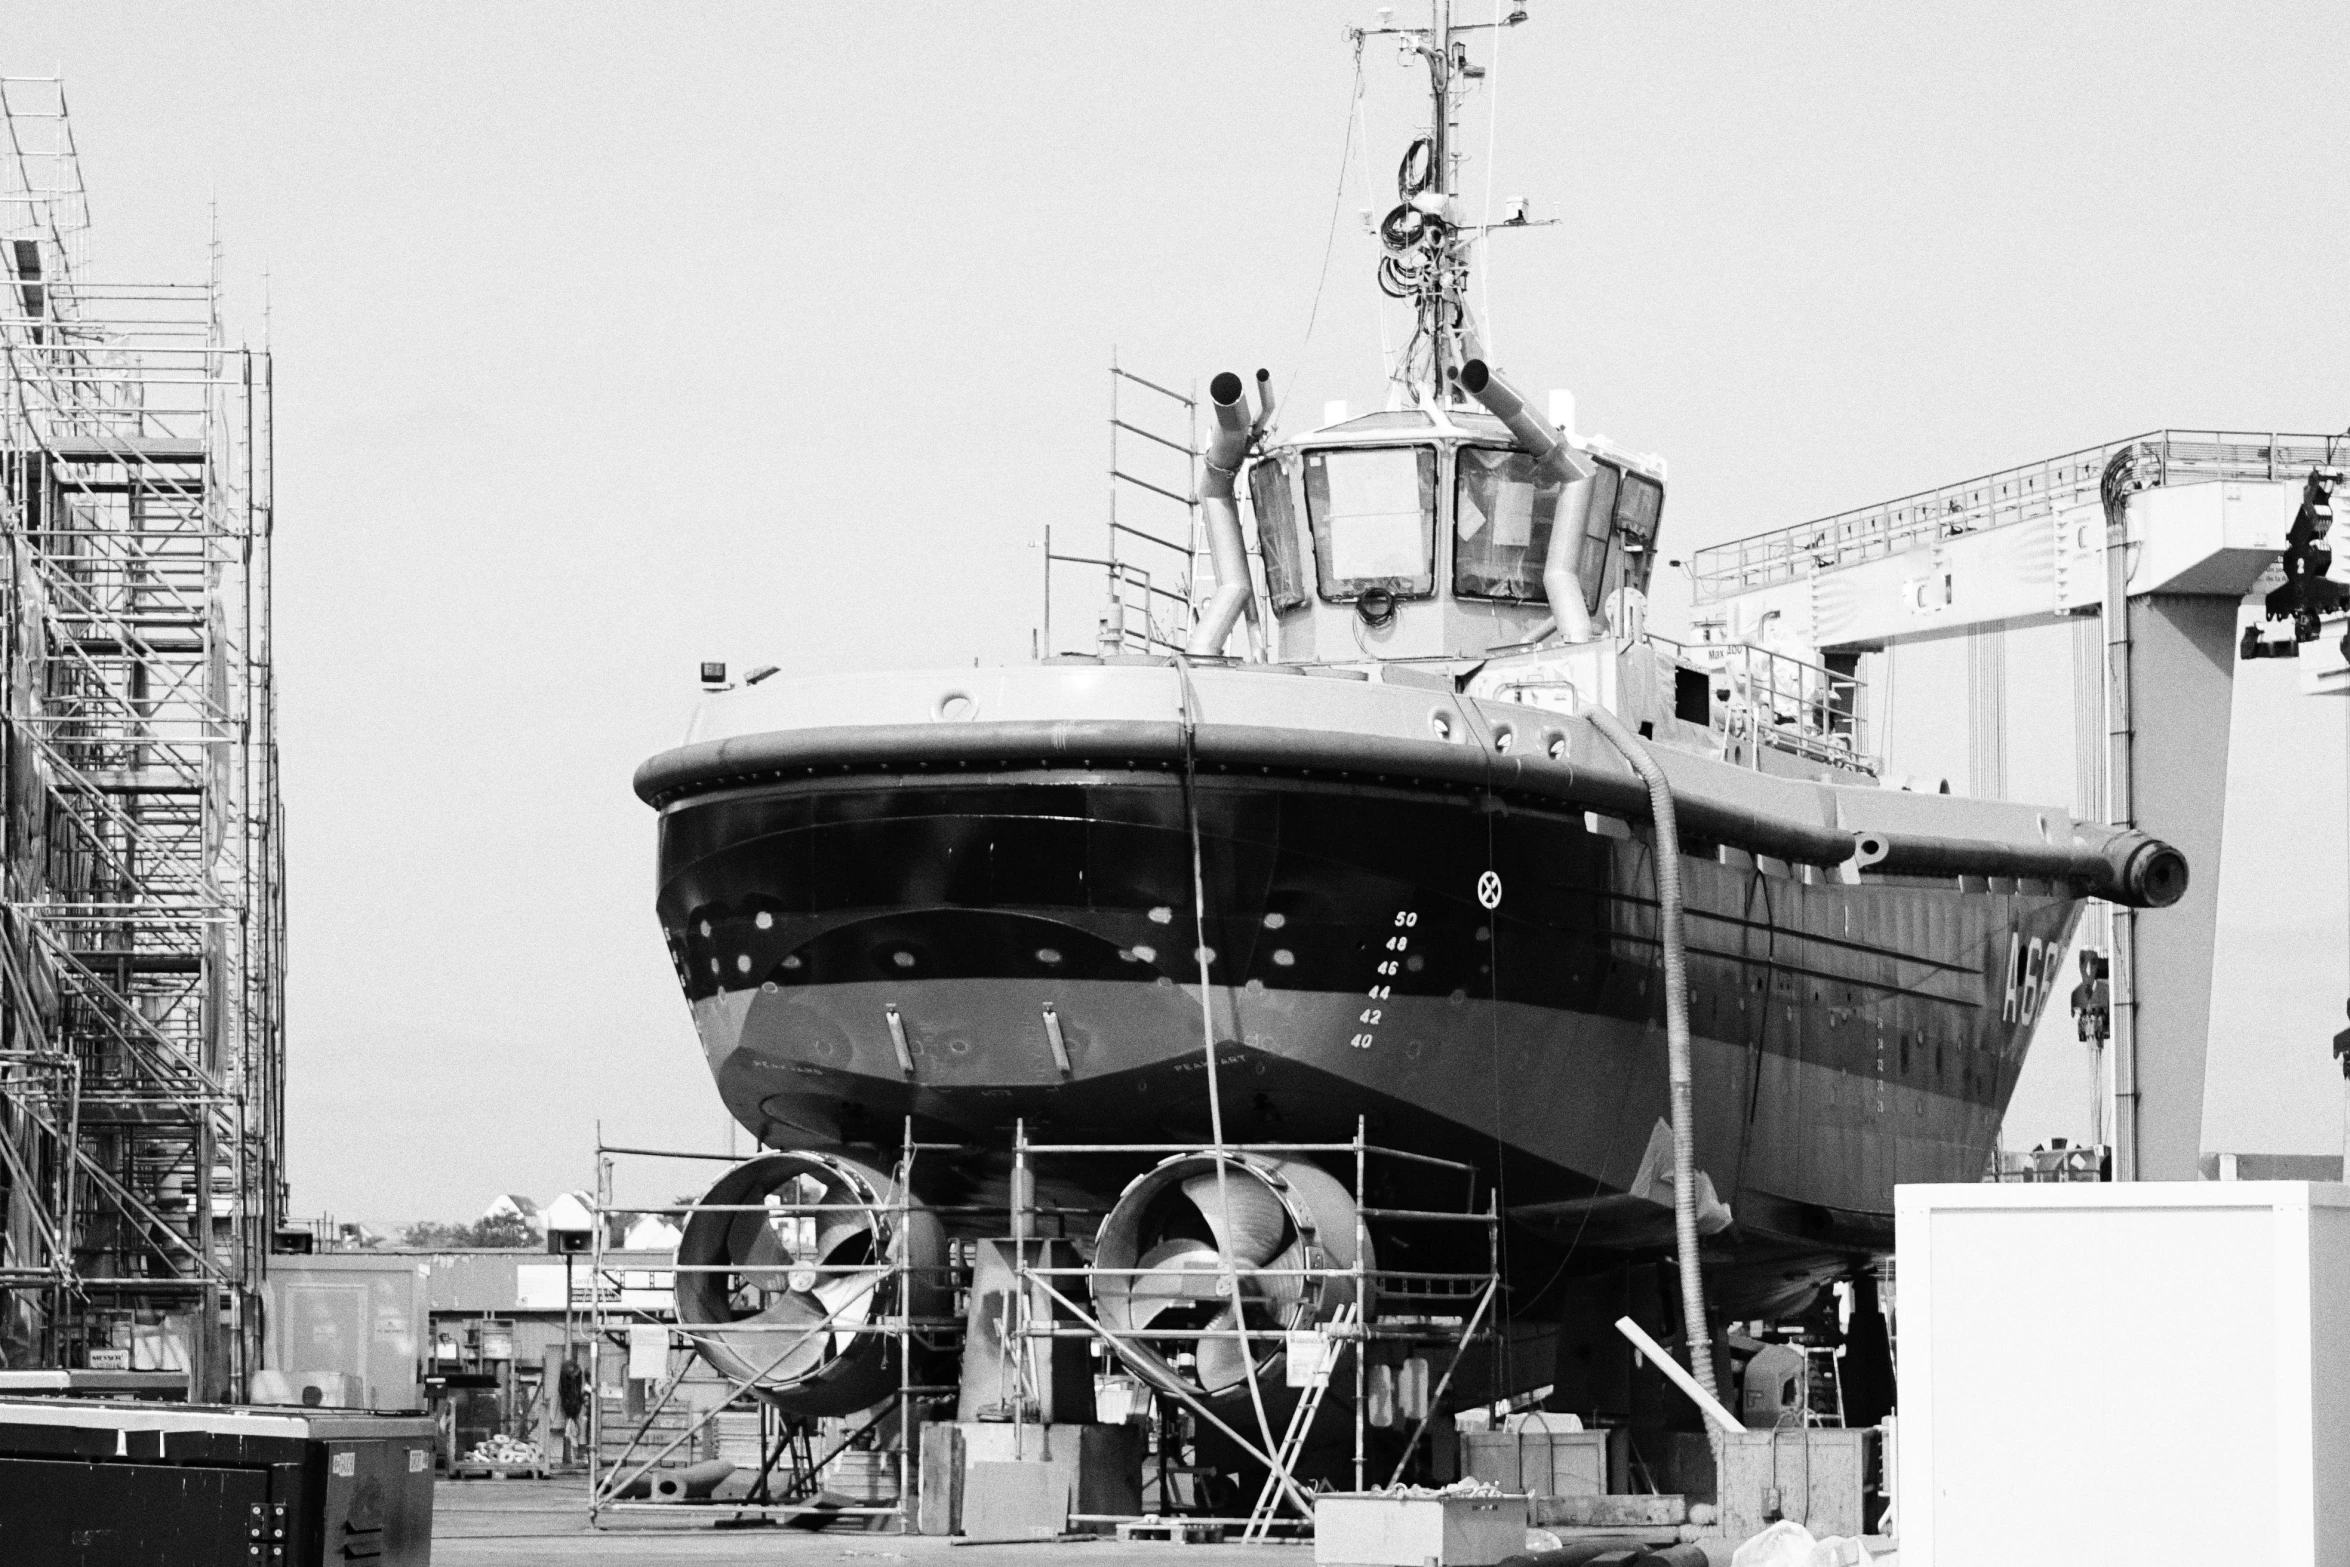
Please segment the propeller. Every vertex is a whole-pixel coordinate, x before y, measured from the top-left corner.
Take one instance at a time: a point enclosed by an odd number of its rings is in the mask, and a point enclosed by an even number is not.
[[[1205,1326],[1220,1332],[1263,1325],[1248,1318],[1275,1316],[1302,1297],[1304,1281],[1301,1277],[1261,1277],[1260,1268],[1296,1268],[1302,1255],[1297,1230],[1280,1198],[1263,1181],[1227,1169],[1199,1174],[1182,1183],[1182,1195],[1197,1208],[1216,1241],[1208,1254],[1220,1288],[1223,1257],[1230,1256],[1236,1295]],[[1203,1390],[1212,1394],[1240,1385],[1249,1372],[1242,1339],[1217,1337],[1199,1339],[1196,1351],[1197,1372]]]
[[[1324,1319],[1352,1291],[1349,1279],[1307,1278],[1297,1269],[1352,1265],[1355,1208],[1344,1188],[1318,1168],[1297,1162],[1228,1155],[1220,1171],[1213,1155],[1198,1154],[1170,1160],[1131,1184],[1104,1222],[1097,1244],[1095,1297],[1106,1327],[1145,1337],[1118,1343],[1119,1354],[1151,1382],[1216,1398],[1245,1385],[1253,1353],[1260,1378],[1272,1372],[1284,1350],[1283,1332]],[[1187,1372],[1175,1363],[1187,1351],[1193,1363]],[[1343,1232],[1341,1246],[1329,1243],[1333,1230]],[[1252,1339],[1222,1336],[1246,1328]]]
[[[787,1379],[804,1377],[847,1349],[872,1317],[875,1297],[890,1272],[886,1258],[876,1258],[873,1227],[865,1215],[800,1216],[791,1211],[802,1206],[821,1206],[841,1196],[813,1177],[799,1176],[787,1191],[764,1194],[766,1213],[738,1213],[728,1228],[724,1261],[737,1265],[728,1277],[730,1300],[746,1313],[735,1320],[762,1330],[734,1335],[744,1358],[756,1365],[772,1365],[771,1376]]]
[[[679,1251],[678,1313],[712,1364],[796,1413],[848,1413],[887,1393],[890,1344],[878,1321],[895,1310],[896,1291],[911,1288],[921,1300],[914,1313],[931,1314],[944,1244],[934,1215],[915,1207],[896,1222],[894,1191],[886,1177],[835,1155],[765,1154],[722,1176],[688,1218]]]

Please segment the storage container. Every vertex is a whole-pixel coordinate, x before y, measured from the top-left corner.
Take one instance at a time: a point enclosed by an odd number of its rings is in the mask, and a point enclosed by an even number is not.
[[[1462,1473],[1468,1478],[1492,1484],[1506,1492],[1556,1496],[1603,1494],[1611,1489],[1611,1448],[1621,1446],[1621,1435],[1604,1430],[1546,1430],[1530,1426],[1516,1430],[1460,1432],[1458,1439]]]
[[[1898,1530],[1904,1567],[1968,1567],[1987,1562],[2350,1562],[2350,1187],[2305,1182],[1939,1185],[1897,1187]]]
[[[1318,1567],[1452,1567],[1490,1567],[1526,1549],[1529,1500],[1524,1496],[1393,1496],[1370,1493],[1327,1493],[1316,1498],[1314,1560]]]
[[[0,1562],[81,1567],[252,1567],[324,1567],[364,1560],[382,1567],[425,1567],[431,1554],[434,1422],[420,1416],[374,1416],[333,1411],[49,1400],[0,1401]]]

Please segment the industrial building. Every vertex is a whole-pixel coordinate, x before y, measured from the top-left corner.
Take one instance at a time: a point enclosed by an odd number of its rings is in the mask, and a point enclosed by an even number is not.
[[[256,1378],[254,1400],[339,1408],[431,1413],[439,1424],[438,1456],[444,1467],[494,1435],[537,1445],[549,1467],[584,1462],[596,1421],[582,1408],[572,1438],[565,1439],[560,1367],[571,1358],[618,1432],[632,1404],[641,1416],[645,1399],[643,1353],[631,1343],[629,1323],[659,1330],[672,1318],[672,1252],[490,1249],[425,1250],[375,1247],[275,1257],[267,1279],[267,1368]]]
[[[1873,755],[1889,787],[2018,802],[2144,828],[2181,847],[2195,870],[2185,899],[2154,917],[2110,904],[2091,905],[2070,941],[2041,958],[2027,1074],[2062,1105],[2053,1122],[2117,1179],[2340,1178],[2343,1151],[2337,1064],[2328,1045],[2341,1020],[2345,929],[2331,895],[2344,865],[2338,808],[2307,809],[2308,801],[2341,796],[2342,717],[2319,673],[2340,668],[2339,631],[2318,635],[2342,590],[2325,579],[2331,495],[2350,457],[2350,435],[2161,429],[1695,551],[1691,563],[1701,637],[1709,644],[1767,643],[1835,672],[1857,743]],[[2280,985],[2271,905],[2321,939]],[[2275,775],[2289,770],[2289,810],[2279,809]]]

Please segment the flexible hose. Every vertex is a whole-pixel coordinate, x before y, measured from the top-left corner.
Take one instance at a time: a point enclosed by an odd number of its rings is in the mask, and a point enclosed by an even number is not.
[[[1690,1367],[1701,1388],[1718,1399],[1703,1295],[1696,1213],[1692,1055],[1687,1008],[1687,960],[1676,813],[1669,782],[1643,743],[1609,709],[1594,704],[1587,713],[1593,724],[1634,769],[1648,789],[1654,830],[1654,860],[1665,983],[1676,1246]],[[1710,1420],[1706,1422],[1709,1438],[1718,1448],[1719,1438]]]

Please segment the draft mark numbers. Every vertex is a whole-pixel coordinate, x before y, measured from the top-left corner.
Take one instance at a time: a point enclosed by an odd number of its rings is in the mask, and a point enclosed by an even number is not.
[[[1384,1004],[1391,999],[1392,986],[1385,982],[1397,974],[1411,945],[1411,932],[1419,922],[1417,911],[1401,910],[1393,914],[1390,932],[1379,949],[1383,955],[1375,966],[1375,977],[1365,993],[1367,1001]],[[1384,1006],[1371,1004],[1359,1012],[1357,1022],[1360,1030],[1350,1035],[1349,1044],[1351,1048],[1370,1049],[1374,1042],[1376,1029],[1383,1019]]]

